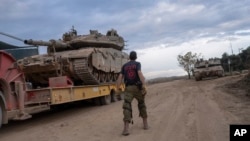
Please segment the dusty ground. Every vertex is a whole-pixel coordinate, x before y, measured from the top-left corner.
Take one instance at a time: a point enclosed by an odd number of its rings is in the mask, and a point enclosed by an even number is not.
[[[240,75],[214,79],[197,82],[193,80],[178,80],[171,82],[156,84],[148,86],[148,94],[146,98],[146,102],[148,109],[150,130],[142,130],[142,122],[138,115],[137,104],[135,100],[133,104],[134,125],[130,125],[130,135],[125,137],[121,135],[123,126],[122,117],[122,100],[105,106],[96,106],[86,103],[77,104],[66,107],[62,110],[57,110],[35,115],[32,119],[20,122],[11,122],[0,129],[0,141],[12,141],[16,140],[25,141],[81,141],[85,140],[94,141],[121,141],[125,140],[136,141],[142,140],[147,141],[202,141],[229,141],[229,124],[250,124],[250,98],[246,97],[246,92],[238,89],[234,84],[244,77]]]

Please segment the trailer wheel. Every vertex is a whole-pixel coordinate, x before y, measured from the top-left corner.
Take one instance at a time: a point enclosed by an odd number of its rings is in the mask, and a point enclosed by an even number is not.
[[[121,92],[118,97],[119,100],[124,100],[124,92]]]
[[[95,98],[94,97],[93,101],[96,106],[101,106],[101,101],[99,97]]]
[[[102,96],[101,99],[101,104],[103,105],[107,105],[111,103],[111,95],[104,95],[106,96]]]
[[[112,90],[110,96],[111,94],[111,102],[115,102],[118,101],[118,97],[117,99],[118,95],[114,92],[116,91]]]
[[[1,104],[0,105],[0,129],[2,125],[3,115]]]

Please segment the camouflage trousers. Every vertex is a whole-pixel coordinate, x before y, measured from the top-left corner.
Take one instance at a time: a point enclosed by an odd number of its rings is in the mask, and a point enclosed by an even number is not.
[[[125,88],[124,95],[123,112],[124,117],[123,120],[124,121],[126,121],[130,123],[132,120],[132,108],[131,104],[134,98],[138,101],[139,116],[143,118],[147,118],[147,114],[145,102],[145,95],[142,95],[141,91],[136,87],[138,86],[128,86]]]

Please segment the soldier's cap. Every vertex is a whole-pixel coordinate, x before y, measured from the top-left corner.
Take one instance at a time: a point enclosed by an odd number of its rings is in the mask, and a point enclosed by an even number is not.
[[[131,51],[129,56],[130,60],[136,60],[137,58],[137,53],[135,51]]]

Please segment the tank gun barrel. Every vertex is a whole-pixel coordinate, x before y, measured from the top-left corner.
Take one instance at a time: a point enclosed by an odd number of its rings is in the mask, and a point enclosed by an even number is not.
[[[69,47],[69,45],[63,42],[54,40],[45,41],[39,40],[34,40],[30,39],[28,40],[24,40],[24,43],[29,45],[40,46],[47,46],[51,47],[52,46],[56,48],[65,48]]]

